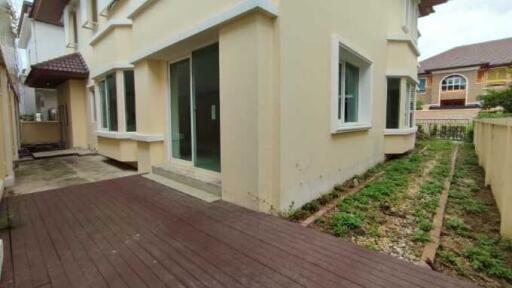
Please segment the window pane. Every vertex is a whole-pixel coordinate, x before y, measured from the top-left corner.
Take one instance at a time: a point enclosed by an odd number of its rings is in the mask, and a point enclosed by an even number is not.
[[[134,75],[134,71],[124,71],[125,98],[125,107],[126,127],[126,131],[131,132],[136,131],[136,109],[135,92]]]
[[[359,90],[359,68],[349,63],[346,63],[345,74],[345,123],[358,122]]]
[[[99,85],[100,98],[101,104],[100,102],[101,108],[101,127],[107,129],[108,127],[108,103],[106,95],[106,81],[102,80]]]
[[[394,78],[392,79],[388,79],[387,92],[387,104],[386,127],[388,129],[399,129],[400,107],[400,78]]]
[[[343,69],[343,64],[341,63],[339,63],[338,78],[338,97],[337,110],[338,120],[341,120],[342,118],[342,94]]]
[[[116,79],[115,74],[112,74],[107,76],[106,81],[108,100],[108,113],[109,127],[108,127],[110,131],[116,131],[118,130],[117,119],[117,100]]]
[[[191,123],[191,107],[190,102],[191,98],[190,60],[187,60],[171,65],[171,122],[172,154],[173,158],[190,161],[192,160]]]
[[[421,92],[425,91],[426,85],[426,79],[420,79],[419,82],[418,87],[418,91],[422,91]]]

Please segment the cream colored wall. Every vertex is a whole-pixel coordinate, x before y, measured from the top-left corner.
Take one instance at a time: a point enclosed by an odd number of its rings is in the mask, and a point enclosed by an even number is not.
[[[169,122],[167,116],[168,96],[168,63],[199,47],[206,40],[218,41],[220,50],[222,188],[224,199],[258,211],[285,210],[293,203],[296,207],[330,190],[332,186],[366,170],[384,158],[384,136],[387,73],[416,74],[415,54],[408,44],[391,42],[387,39],[401,31],[403,12],[402,0],[382,1],[347,0],[343,1],[331,0],[320,1],[297,0],[293,1],[273,1],[279,4],[279,16],[275,18],[259,12],[252,12],[184,41],[175,47],[154,56],[134,63],[137,118],[137,134],[169,136]],[[79,48],[93,72],[126,65],[137,55],[242,2],[241,0],[195,1],[180,0],[168,1],[155,1],[133,19],[132,27],[116,27],[90,48],[84,46],[95,33],[81,28]],[[335,32],[358,52],[368,56],[373,61],[372,98],[372,127],[369,131],[331,134],[332,76],[332,36]],[[139,141],[100,138],[98,145],[107,147],[103,153],[119,158],[137,159],[141,173],[149,170],[151,166],[169,160],[168,141],[151,143]],[[132,1],[121,1],[106,18],[101,16],[99,31],[106,27],[107,20],[125,19]],[[134,155],[120,156],[113,151],[126,141],[137,145],[124,151]],[[118,100],[123,97],[118,90]],[[119,122],[125,118],[120,113]]]
[[[512,118],[505,119],[479,120],[475,121],[475,145],[476,151],[479,157],[479,162],[486,172],[485,180],[487,185],[491,186],[495,199],[501,215],[501,231],[502,235],[508,238],[512,238],[512,207],[510,204],[512,201],[512,177],[509,176],[512,174]]]
[[[39,122],[31,121],[22,121],[20,126],[21,144],[24,145],[45,144],[52,143],[60,143],[61,139],[61,131],[60,122],[56,121]]]
[[[364,1],[299,1],[282,1],[279,16],[281,56],[280,64],[281,70],[281,136],[281,194],[280,209],[287,209],[292,202],[297,206],[331,190],[334,185],[342,182],[355,174],[362,172],[384,159],[384,140],[383,133],[385,122],[387,57],[388,11],[387,1],[373,1],[371,5]],[[330,134],[331,100],[331,64],[333,60],[330,51],[332,33],[336,33],[365,55],[373,60],[372,127],[369,131],[344,133],[334,135]],[[322,19],[322,21],[304,21],[304,19]]]
[[[413,133],[405,135],[385,135],[385,153],[390,155],[395,154],[402,154],[412,150],[415,146],[416,137],[416,133]]]
[[[268,211],[272,208],[279,209],[279,128],[279,101],[277,85],[279,79],[277,58],[278,48],[272,19],[260,14],[255,14],[233,22],[222,28],[219,33],[220,63],[221,150],[222,176],[222,197],[226,200],[256,210]]]
[[[87,134],[88,136],[88,118],[87,112],[88,102],[85,89],[85,81],[81,80],[70,80],[65,82],[58,87],[58,98],[59,106],[64,105],[67,109],[68,121],[66,137],[67,137],[67,147],[88,148]]]
[[[0,65],[0,147],[0,180],[1,184],[0,191],[0,200],[4,188],[13,185],[15,177],[14,170],[14,162],[18,157],[18,142],[17,119],[18,116],[15,109],[19,106],[13,91],[9,88],[8,75],[4,65]]]
[[[137,150],[137,142],[130,140],[110,139],[108,138],[98,137],[98,152],[101,154],[113,159],[123,162],[136,162],[137,160],[136,156]]]

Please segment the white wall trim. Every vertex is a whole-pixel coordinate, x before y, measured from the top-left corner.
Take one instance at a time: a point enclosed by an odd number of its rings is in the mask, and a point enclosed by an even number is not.
[[[103,131],[99,130],[95,132],[98,137],[113,139],[124,140],[132,140],[142,142],[160,142],[164,141],[164,136],[162,135],[154,135],[144,134],[132,132],[125,132],[107,131]]]
[[[222,24],[254,10],[262,10],[274,17],[277,17],[279,13],[279,9],[277,5],[270,0],[245,0],[230,8],[208,18],[202,22],[190,28],[178,33],[171,37],[137,53],[130,59],[130,63],[134,63],[146,58],[155,53],[189,38],[197,34]]]
[[[93,46],[102,39],[110,32],[114,29],[118,27],[131,27],[133,23],[132,20],[128,19],[113,19],[108,21],[106,26],[102,29],[97,32],[92,38],[89,43],[89,45]]]
[[[384,130],[384,134],[385,136],[400,135],[408,135],[416,133],[418,128],[417,127],[413,127],[414,128],[391,129],[386,129]]]
[[[372,128],[373,108],[373,61],[364,50],[345,39],[340,35],[336,34],[332,34],[331,39],[331,117],[331,134],[335,134],[356,131],[368,130]],[[338,117],[338,92],[340,53],[340,49],[343,49],[356,58],[362,63],[367,66],[365,70],[360,67],[360,72],[359,91],[360,95],[359,116],[359,122],[355,123],[343,123]],[[362,107],[369,107],[368,110],[362,110]]]
[[[418,57],[421,55],[420,51],[417,45],[412,39],[410,36],[409,36],[391,35],[393,36],[388,36],[387,40],[391,42],[404,42],[408,44],[409,46]]]
[[[131,64],[127,63],[116,63],[97,69],[91,73],[91,77],[92,79],[96,79],[101,77],[113,71],[118,70],[130,70],[134,68],[135,67]]]
[[[127,18],[132,20],[138,16],[141,13],[151,4],[152,4],[158,0],[139,0],[139,3],[137,3],[129,10]]]

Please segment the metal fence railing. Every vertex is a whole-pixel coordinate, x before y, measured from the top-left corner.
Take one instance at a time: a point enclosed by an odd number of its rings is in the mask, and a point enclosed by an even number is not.
[[[429,120],[421,119],[417,119],[417,124],[419,132],[431,137],[444,139],[449,140],[454,140],[461,141],[465,139],[467,134],[470,130],[472,125],[472,120],[466,119],[427,119]]]

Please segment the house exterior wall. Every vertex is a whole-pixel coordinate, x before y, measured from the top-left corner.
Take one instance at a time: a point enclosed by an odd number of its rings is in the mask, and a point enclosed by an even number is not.
[[[52,59],[66,54],[66,49],[64,43],[64,32],[63,27],[32,20],[32,29],[26,50],[28,55],[28,68],[32,65]]]
[[[56,121],[47,121],[43,122],[29,121],[22,121],[20,124],[20,133],[21,145],[49,144],[60,143],[61,139],[60,123]]]
[[[99,152],[120,161],[137,162],[140,172],[149,172],[152,166],[170,161],[169,74],[169,64],[189,55],[193,50],[217,42],[219,46],[220,77],[222,192],[223,199],[255,210],[275,212],[298,206],[330,190],[332,186],[366,170],[385,158],[386,77],[398,77],[415,82],[417,73],[415,40],[403,29],[405,15],[404,0],[378,1],[343,0],[315,1],[300,0],[282,1],[223,0],[215,1],[153,1],[133,13],[136,1],[121,1],[108,11],[108,16],[100,16],[97,30],[80,29],[76,51],[80,51],[91,69],[91,79],[81,87],[85,94],[91,85],[95,85],[98,120],[101,115],[97,85],[108,73],[116,73],[119,131],[102,131],[93,125],[88,125],[88,138],[96,138]],[[333,89],[333,38],[334,34],[371,60],[370,127],[361,131],[335,133],[331,130]],[[126,69],[134,69],[135,79],[137,132],[125,132],[124,92],[121,74]],[[390,140],[402,143],[400,153],[412,149],[414,131],[403,131]],[[266,6],[245,10],[255,3]],[[84,107],[91,107],[91,98],[87,97]],[[80,6],[73,2],[80,18]],[[228,20],[210,24],[224,17]],[[278,16],[271,11],[276,6]]]
[[[4,188],[13,185],[15,177],[14,172],[14,166],[13,162],[18,158],[18,138],[17,122],[18,116],[16,107],[18,107],[18,101],[12,89],[9,88],[8,72],[3,65],[0,65],[0,146],[0,200],[2,196]]]
[[[467,79],[467,88],[464,94],[466,102],[466,104],[474,104],[479,102],[478,96],[483,95],[487,89],[501,89],[512,84],[512,73],[509,71],[503,79],[495,80],[490,78],[489,73],[495,70],[504,70],[511,69],[511,67],[506,66],[489,69],[482,69],[478,66],[476,67],[461,69],[455,69],[447,71],[438,71],[431,74],[424,74],[417,76],[420,78],[427,79],[425,92],[418,92],[417,98],[425,105],[440,105],[440,99],[449,99],[449,93],[443,93],[441,90],[441,83],[444,78],[453,75],[461,75]],[[459,99],[462,97],[456,97]]]

